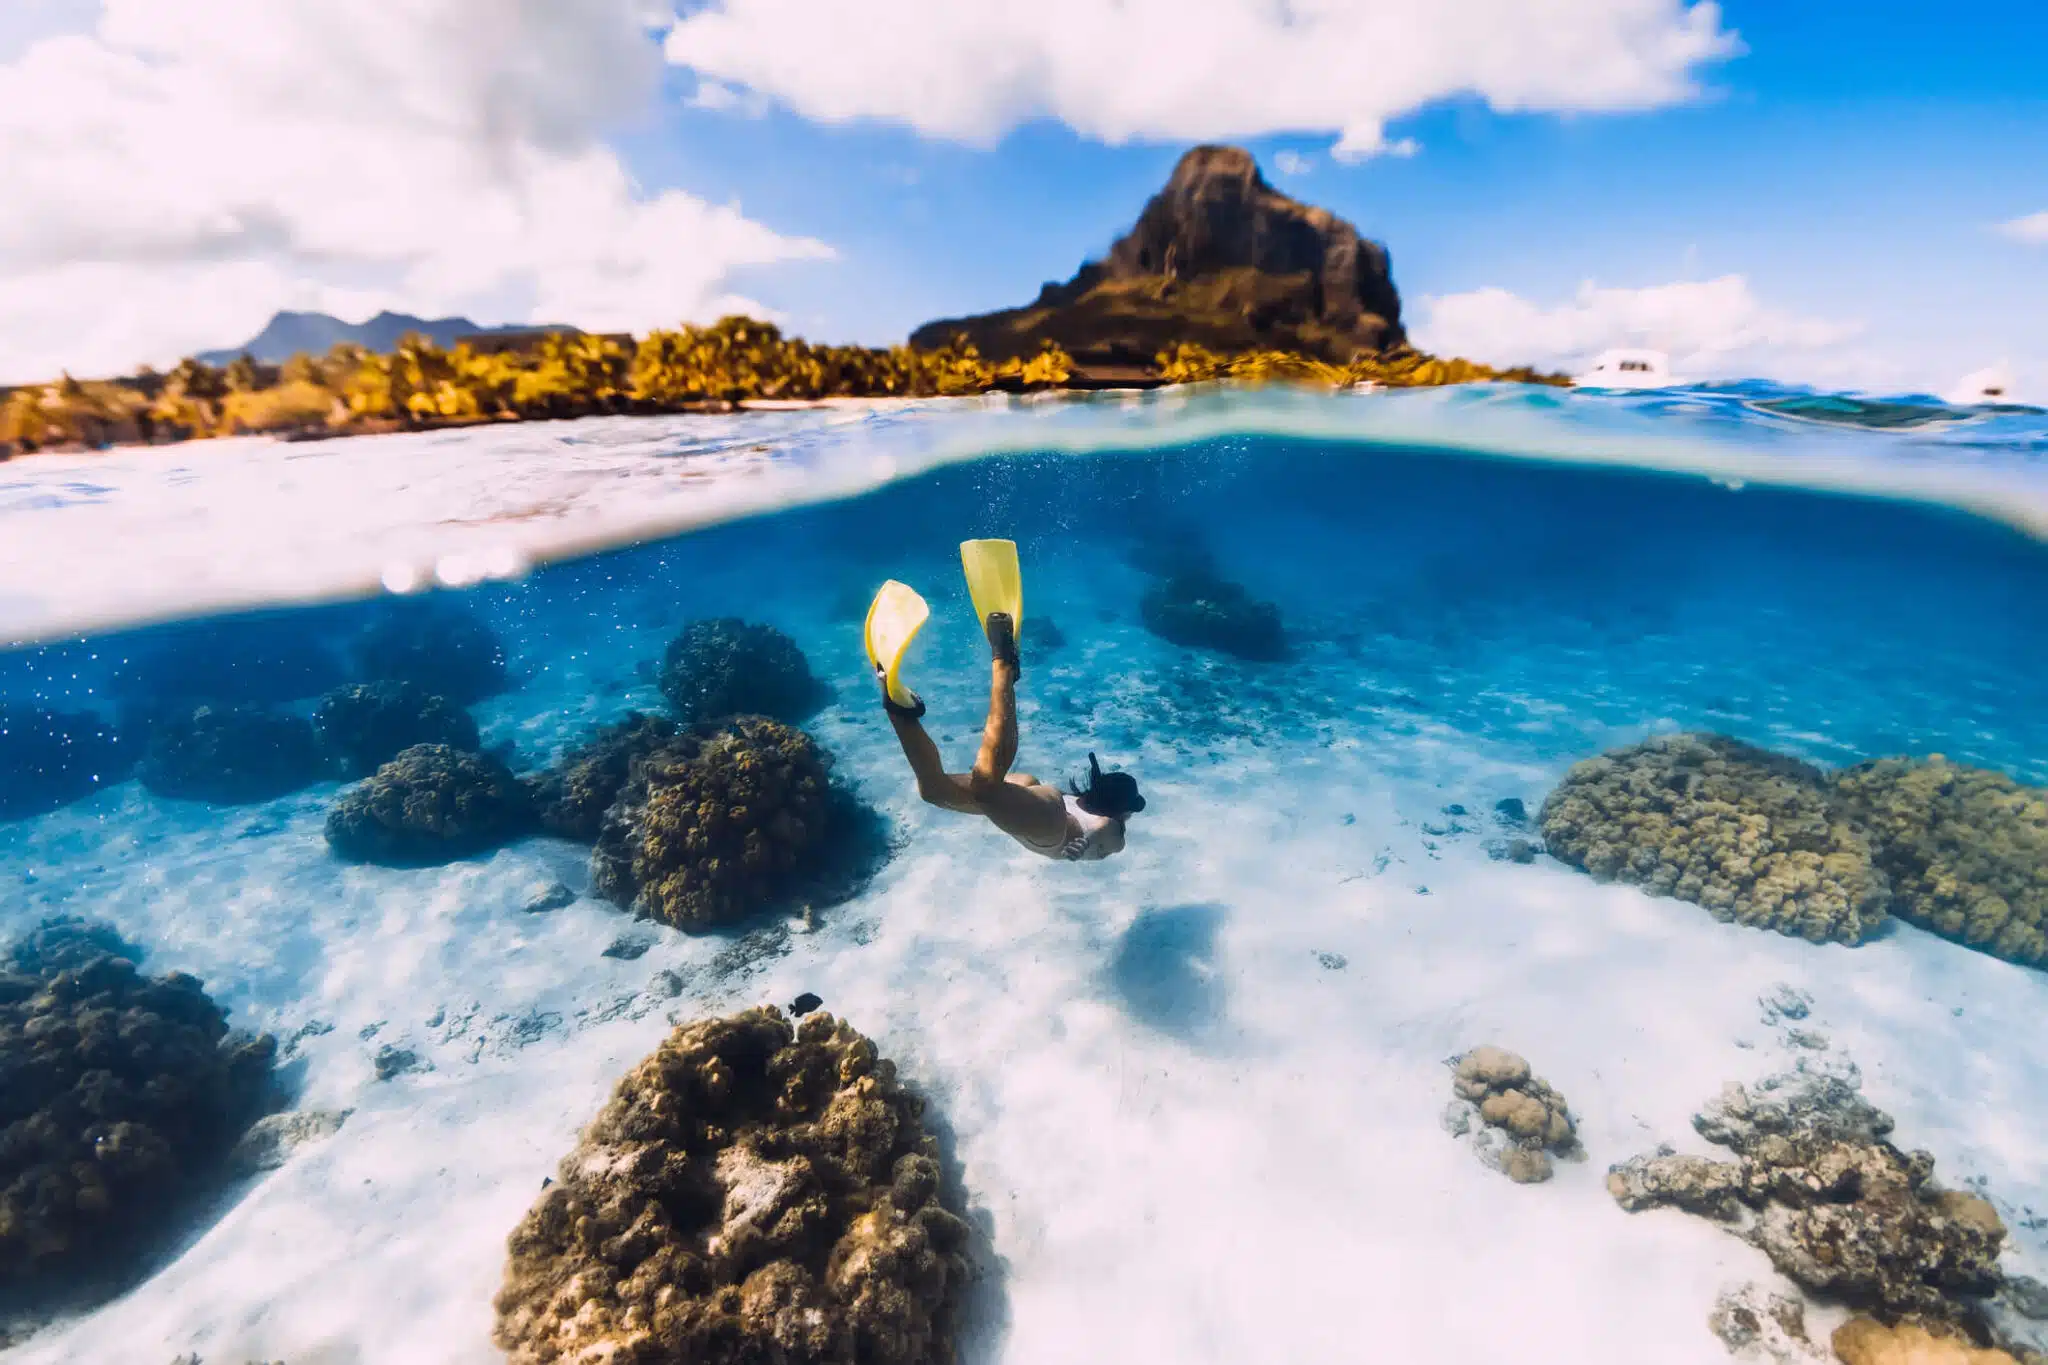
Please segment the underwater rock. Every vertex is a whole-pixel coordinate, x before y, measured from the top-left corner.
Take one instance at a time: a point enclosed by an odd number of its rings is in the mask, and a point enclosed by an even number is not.
[[[503,645],[489,625],[469,610],[425,601],[387,604],[379,619],[364,630],[355,643],[354,658],[358,677],[366,681],[405,681],[461,707],[503,691],[508,680]]]
[[[721,725],[705,725],[636,765],[632,779],[605,817],[591,861],[592,886],[599,896],[690,933],[731,922],[773,904],[805,896],[820,904],[843,899],[872,876],[887,852],[879,817],[850,794],[834,789],[829,780],[830,757],[801,731],[766,717],[742,716]]]
[[[563,882],[555,881],[534,890],[521,905],[522,912],[532,914],[548,913],[572,905],[578,898],[577,893]]]
[[[1842,1365],[2022,1365],[2013,1355],[1995,1348],[1982,1348],[1952,1334],[1938,1334],[1915,1322],[1888,1326],[1866,1316],[1848,1320],[1832,1334],[1831,1347]]]
[[[158,796],[220,804],[242,804],[272,800],[308,786],[320,778],[322,765],[317,737],[311,723],[300,715],[254,707],[203,707],[158,723],[153,729],[138,772],[143,785]]]
[[[615,724],[601,727],[580,745],[570,750],[533,784],[540,825],[550,833],[585,843],[595,843],[605,813],[627,784],[634,764],[674,742],[682,729],[669,719],[633,712]]]
[[[627,1075],[511,1237],[493,1341],[518,1365],[603,1361],[618,1365],[768,1365],[931,1365],[952,1360],[956,1313],[968,1271],[968,1226],[942,1200],[937,1141],[923,1130],[921,1101],[904,1089],[872,1042],[828,1014],[813,1014],[796,1028],[771,1007],[681,1026]]]
[[[1453,1059],[1455,1100],[1444,1116],[1445,1127],[1456,1136],[1473,1135],[1475,1149],[1484,1163],[1518,1183],[1540,1183],[1554,1174],[1549,1154],[1567,1155],[1578,1151],[1576,1133],[1564,1098],[1545,1082],[1533,1076],[1528,1063],[1517,1054],[1492,1046],[1480,1046]]]
[[[1540,851],[1536,845],[1527,839],[1518,837],[1501,840],[1487,840],[1483,846],[1489,858],[1495,861],[1505,861],[1520,865],[1532,864]]]
[[[389,680],[337,688],[320,699],[314,722],[326,749],[336,757],[346,777],[365,777],[406,749],[423,744],[440,744],[467,751],[477,750],[481,741],[476,723],[461,707],[410,682]]]
[[[1577,763],[1543,803],[1538,822],[1549,853],[1603,881],[1620,881],[1703,906],[1716,917],[1821,942],[1861,943],[1885,922],[1891,891],[1862,834],[1831,809],[1822,774],[1804,763],[1722,736],[1690,733],[1657,737]]]
[[[229,1154],[229,1165],[234,1172],[245,1177],[280,1168],[298,1147],[327,1138],[339,1131],[351,1110],[294,1110],[265,1116],[250,1126]]]
[[[1894,913],[1917,926],[2015,963],[2048,967],[2048,790],[2023,785],[1998,772],[1951,763],[1938,755],[1922,760],[1890,758],[1857,765],[1834,776],[1834,790],[1844,809],[1868,833],[1877,864],[1891,880]]]
[[[1779,1365],[1832,1365],[1833,1357],[1809,1338],[1801,1299],[1773,1292],[1756,1283],[1747,1283],[1719,1295],[1709,1316],[1709,1327],[1737,1359]]]
[[[115,727],[91,712],[61,712],[18,703],[0,702],[0,820],[21,819],[53,811],[125,779],[132,760]]]
[[[1608,1190],[1628,1212],[1669,1204],[1716,1219],[1765,1252],[1777,1269],[1804,1288],[1892,1322],[1907,1317],[1959,1327],[1981,1337],[1984,1327],[1983,1300],[2001,1285],[1997,1259],[2006,1232],[1992,1205],[1975,1194],[1941,1190],[1933,1181],[1934,1158],[1924,1152],[1903,1153],[1887,1139],[1893,1121],[1862,1098],[1851,1083],[1835,1077],[1796,1073],[1761,1081],[1754,1092],[1732,1083],[1693,1119],[1700,1136],[1737,1154],[1734,1162],[1660,1152],[1610,1169]]]
[[[275,1039],[230,1033],[223,1012],[190,975],[143,976],[131,956],[107,950],[121,940],[108,927],[60,917],[11,947],[0,973],[0,1250],[0,1286],[13,1287],[79,1278],[98,1282],[128,1271],[157,1239],[171,1232],[190,1201],[225,1179],[229,1151],[271,1100]]]
[[[689,723],[713,721],[736,715],[759,715],[786,722],[800,722],[820,710],[829,699],[829,690],[813,676],[803,652],[791,637],[772,627],[728,617],[690,622],[666,649],[659,674],[659,689],[681,719]]]
[[[1808,1018],[1813,1002],[1812,995],[1788,983],[1780,983],[1759,997],[1760,1021],[1769,1026],[1775,1026],[1784,1021],[1800,1021]]]
[[[1520,798],[1511,797],[1496,801],[1494,807],[1494,819],[1502,828],[1518,830],[1526,828],[1528,823],[1528,814],[1525,804]]]
[[[331,848],[346,860],[396,866],[423,866],[483,853],[528,832],[534,820],[529,791],[497,759],[440,745],[420,745],[406,750],[378,769],[372,777],[342,793],[328,817],[324,833]]]
[[[372,1058],[375,1075],[379,1081],[389,1081],[400,1075],[429,1069],[415,1051],[385,1043]]]
[[[1274,604],[1254,600],[1241,585],[1207,574],[1181,574],[1156,584],[1144,593],[1140,605],[1142,623],[1151,633],[1182,647],[1210,649],[1251,661],[1275,661],[1287,658],[1287,644],[1278,609]]]
[[[60,914],[43,918],[36,927],[21,934],[11,941],[2,959],[15,973],[46,976],[59,971],[82,967],[107,956],[117,957],[140,963],[144,950],[124,939],[112,925],[77,916]]]
[[[2023,1316],[2036,1321],[2048,1321],[2048,1284],[2024,1275],[2007,1275],[2005,1286],[2006,1297],[2014,1310]]]

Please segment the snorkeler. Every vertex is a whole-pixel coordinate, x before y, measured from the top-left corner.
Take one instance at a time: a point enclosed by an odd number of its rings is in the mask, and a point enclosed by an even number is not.
[[[1013,541],[979,540],[961,544],[962,559],[970,594],[993,652],[990,709],[975,762],[967,774],[946,773],[938,748],[920,722],[926,706],[898,677],[903,654],[930,614],[926,603],[911,587],[893,580],[884,584],[871,605],[864,631],[868,655],[882,688],[883,703],[926,802],[956,812],[982,815],[1031,851],[1059,861],[1093,861],[1123,850],[1128,817],[1146,808],[1133,777],[1123,772],[1103,772],[1094,753],[1089,754],[1089,785],[1065,792],[1034,777],[1009,771],[1019,748],[1015,689],[1021,669],[1016,635],[1021,617],[1021,577]]]

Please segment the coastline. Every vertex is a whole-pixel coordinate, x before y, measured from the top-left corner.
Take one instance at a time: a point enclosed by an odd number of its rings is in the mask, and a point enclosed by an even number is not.
[[[1569,379],[1522,368],[1507,370],[1403,349],[1359,356],[1342,366],[1291,351],[1257,350],[1225,355],[1186,343],[1160,353],[1153,365],[1082,363],[1050,343],[1028,363],[988,364],[971,345],[926,352],[908,350],[837,355],[767,332],[749,336],[749,320],[729,319],[683,341],[717,350],[736,339],[761,343],[755,353],[698,355],[673,363],[674,336],[651,334],[630,356],[611,340],[551,341],[532,355],[481,355],[410,344],[391,356],[353,352],[271,368],[250,363],[218,371],[189,360],[171,374],[82,382],[70,379],[0,390],[0,463],[37,454],[84,454],[253,436],[295,445],[353,436],[416,434],[590,418],[704,416],[919,403],[941,398],[1009,398],[1045,400],[1206,385],[1279,386],[1334,392],[1501,382],[1570,387]]]

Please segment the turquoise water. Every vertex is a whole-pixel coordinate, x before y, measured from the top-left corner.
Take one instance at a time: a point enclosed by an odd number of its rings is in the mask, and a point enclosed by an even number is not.
[[[2048,505],[2048,416],[1878,412],[1755,387],[1625,399],[1512,392],[912,409],[823,426],[798,413],[744,425],[590,423],[298,448],[294,492],[245,447],[107,456],[108,467],[0,468],[0,535],[19,529],[0,594],[23,641],[0,657],[0,938],[66,913],[112,926],[150,972],[190,971],[235,1026],[274,1035],[283,1107],[330,1118],[273,1167],[220,1183],[115,1280],[92,1260],[5,1287],[26,1360],[488,1361],[507,1237],[619,1077],[679,1023],[809,993],[870,1038],[929,1105],[979,1272],[960,1309],[963,1360],[1411,1360],[1722,1360],[1729,1351],[1703,1324],[1722,1290],[1749,1281],[1794,1293],[1755,1247],[1673,1209],[1625,1215],[1605,1188],[1607,1167],[1669,1143],[1707,1153],[1689,1118],[1724,1086],[1796,1067],[1851,1074],[1947,1181],[1980,1190],[2003,1216],[2008,1274],[2048,1274],[2047,1071],[2029,1037],[2048,1002],[2048,977],[1898,921],[1859,947],[1775,935],[1513,850],[1572,763],[1664,732],[1715,731],[1831,770],[1886,755],[1932,756],[2048,785],[2048,551],[2029,532]],[[785,632],[831,695],[799,723],[888,829],[888,860],[847,894],[696,935],[632,917],[593,891],[586,846],[538,832],[418,867],[343,862],[323,833],[349,782],[309,770],[184,797],[130,775],[162,727],[204,703],[310,716],[323,693],[389,671],[363,643],[396,624],[419,638],[406,663],[477,722],[477,745],[532,778],[597,725],[663,709],[662,650],[688,623],[727,616]],[[1149,799],[1121,856],[1088,866],[1040,861],[981,822],[921,804],[867,676],[859,624],[882,579],[911,583],[934,612],[905,670],[951,767],[967,766],[987,702],[987,654],[960,581],[959,540],[1015,538],[1026,585],[1019,771],[1077,778],[1090,752],[1136,776]],[[1513,1047],[1570,1100],[1583,1152],[1542,1185],[1512,1185],[1441,1128],[1450,1057],[1485,1042]],[[476,587],[356,599],[367,575],[447,561],[433,490],[515,459],[557,520],[498,509],[528,536]],[[1148,629],[1146,595],[1194,571],[1278,608],[1280,658],[1245,658]],[[235,521],[349,484],[380,489],[402,455],[426,493],[324,504],[297,562],[209,577]],[[150,508],[173,485],[217,520],[203,546]],[[1784,985],[1808,994],[1818,1050],[1757,1004]],[[194,602],[345,599],[167,621],[181,590]],[[661,504],[691,467],[736,501]],[[1810,1293],[1816,1340],[1848,1306]],[[685,534],[638,540],[652,507]],[[582,481],[546,490],[550,459]]]

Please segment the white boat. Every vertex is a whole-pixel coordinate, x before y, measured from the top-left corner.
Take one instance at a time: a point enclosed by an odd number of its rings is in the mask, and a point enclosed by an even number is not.
[[[1646,349],[1611,349],[1600,354],[1587,371],[1574,377],[1573,384],[1578,387],[1612,389],[1653,389],[1673,386],[1675,382],[1671,373],[1669,356],[1663,352]]]
[[[1944,402],[1955,407],[1967,407],[2013,403],[2013,377],[2008,367],[2001,363],[1977,371],[1965,376],[1940,395]]]

